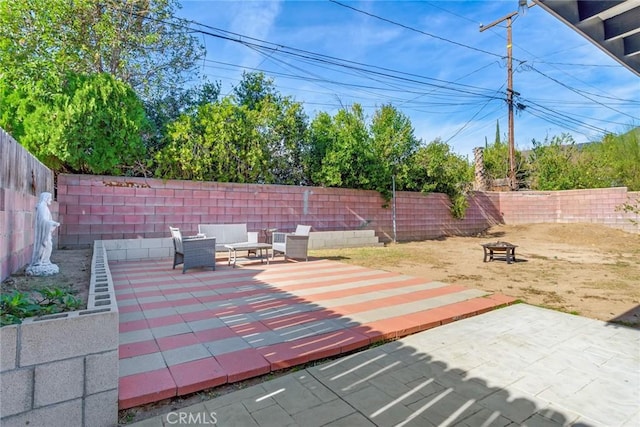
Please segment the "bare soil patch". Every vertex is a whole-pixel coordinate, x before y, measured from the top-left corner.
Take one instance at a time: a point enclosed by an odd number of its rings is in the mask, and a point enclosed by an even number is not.
[[[52,287],[64,289],[69,289],[78,298],[83,302],[81,308],[86,308],[89,291],[91,268],[92,250],[88,248],[87,249],[61,250],[53,250],[51,257],[51,262],[59,266],[60,271],[57,275],[39,277],[35,276],[27,276],[24,268],[10,276],[1,283],[1,290],[3,294],[12,292],[14,290],[29,294],[43,287]]]

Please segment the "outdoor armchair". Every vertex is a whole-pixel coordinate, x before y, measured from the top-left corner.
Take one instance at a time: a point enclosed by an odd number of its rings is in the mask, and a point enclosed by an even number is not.
[[[183,275],[187,269],[198,267],[210,267],[215,271],[216,241],[215,237],[210,238],[199,236],[187,236],[183,237],[179,228],[169,227],[174,245],[174,253],[173,270],[178,264],[183,264]]]
[[[273,232],[272,237],[272,258],[275,258],[276,252],[282,253],[286,259],[290,258],[295,259],[301,259],[308,260],[308,251],[309,235],[311,226],[305,225],[298,225],[294,233],[289,233]]]

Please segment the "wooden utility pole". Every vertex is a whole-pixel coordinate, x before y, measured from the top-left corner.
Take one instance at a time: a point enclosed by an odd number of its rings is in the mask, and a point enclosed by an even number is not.
[[[507,93],[508,115],[508,145],[509,167],[509,187],[513,190],[517,190],[518,186],[515,174],[515,158],[514,135],[513,97],[514,93],[513,88],[512,50],[512,18],[519,13],[515,11],[487,25],[480,25],[480,33],[504,21],[507,23]]]

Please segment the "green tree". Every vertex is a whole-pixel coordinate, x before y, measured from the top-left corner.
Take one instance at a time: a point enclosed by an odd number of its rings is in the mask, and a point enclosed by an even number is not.
[[[264,148],[267,153],[269,174],[265,174],[272,183],[297,185],[305,182],[303,171],[302,158],[307,136],[308,127],[307,118],[302,105],[289,97],[282,96],[278,91],[272,79],[266,77],[263,73],[251,72],[244,72],[241,82],[234,88],[233,97],[236,104],[252,112],[257,133]]]
[[[415,137],[413,128],[409,118],[390,105],[384,105],[374,113],[370,128],[374,164],[371,170],[372,189],[378,190],[389,201],[391,197],[390,185],[395,177],[397,189],[402,189],[406,186],[407,174],[407,161],[416,150],[420,141]]]
[[[551,140],[545,139],[545,142],[532,141],[533,147],[530,157],[532,185],[532,189],[537,190],[563,190],[579,188],[587,188],[581,185],[581,173],[579,163],[579,159],[580,153],[572,137],[568,134],[563,134],[559,136],[554,136]]]
[[[234,88],[233,93],[236,101],[238,105],[245,106],[251,110],[259,109],[259,104],[266,100],[277,102],[281,97],[276,88],[273,80],[266,77],[262,72],[247,72],[245,71],[239,84]]]
[[[218,101],[220,93],[220,83],[203,82],[205,83],[184,89],[169,92],[160,97],[158,97],[148,100],[145,104],[145,109],[152,125],[153,130],[151,135],[146,145],[152,150],[156,150],[161,148],[165,142],[164,137],[167,132],[167,126],[178,119],[183,114],[195,114],[199,106]]]
[[[228,96],[218,103],[208,104],[198,107],[196,116],[184,115],[168,127],[168,144],[156,154],[157,165],[156,176],[166,179],[184,179],[227,182],[255,182],[268,181],[263,175],[266,154],[259,144],[251,112],[245,107],[236,106]]]
[[[24,87],[9,84],[0,79],[3,112],[0,125],[7,130],[28,150],[56,172],[64,171],[99,174],[123,174],[128,167],[144,157],[144,147],[143,138],[149,128],[142,103],[130,87],[107,74],[82,75],[68,74],[58,92],[51,92],[47,84],[40,82]]]
[[[597,149],[597,155],[607,160],[607,170],[610,176],[604,186],[625,186],[631,191],[640,191],[640,128],[637,127],[629,131],[620,135],[607,135],[603,140],[601,145],[593,144]]]
[[[503,142],[498,141],[493,144],[486,147],[483,152],[484,167],[488,178],[492,180],[503,179],[509,177],[509,153],[508,144]],[[516,179],[522,186],[528,179],[529,172],[527,162],[521,152],[516,150],[514,154],[515,160],[515,167]]]
[[[178,0],[147,0],[143,1],[95,0],[70,1],[66,0],[0,0],[0,76],[23,85],[32,82],[52,82],[54,90],[69,72],[79,74],[108,73],[131,86],[143,100],[153,99],[183,86],[187,80],[192,78],[197,62],[204,54],[204,48],[183,20],[177,19],[174,15],[176,8],[180,7]]]
[[[319,171],[315,175],[316,183],[323,186],[362,189],[371,189],[371,171],[377,164],[374,159],[374,154],[371,148],[370,138],[362,107],[358,104],[354,104],[350,110],[342,109],[333,117],[330,132],[330,137],[324,141],[328,144],[325,148]]]
[[[194,113],[185,113],[167,127],[167,143],[155,157],[158,168],[155,175],[164,178],[173,178],[235,182],[298,184],[304,182],[302,155],[306,137],[307,127],[306,117],[301,104],[279,94],[272,81],[260,73],[244,73],[242,81],[232,95],[218,102],[202,104],[195,108]]]
[[[303,157],[302,157],[304,173],[308,178],[311,185],[322,185],[324,176],[322,165],[324,159],[327,153],[335,144],[335,130],[333,127],[332,117],[326,112],[320,112],[312,121],[309,127],[308,142],[303,149]]]
[[[290,98],[284,97],[274,103],[263,101],[261,110],[263,118],[260,122],[259,133],[264,140],[269,156],[269,170],[273,177],[273,182],[278,184],[299,185],[307,182],[303,168],[303,153],[307,143],[308,125],[308,120],[301,103],[295,102]]]
[[[409,189],[425,192],[440,192],[448,195],[452,203],[451,208],[452,215],[456,218],[463,218],[468,207],[467,194],[473,179],[473,168],[466,159],[452,152],[447,144],[438,139],[424,146],[419,148],[410,160],[409,180],[407,184]]]

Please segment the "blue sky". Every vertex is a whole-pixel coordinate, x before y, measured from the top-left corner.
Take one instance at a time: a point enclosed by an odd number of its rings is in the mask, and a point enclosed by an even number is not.
[[[321,110],[333,115],[343,106],[361,103],[369,117],[382,104],[392,104],[411,119],[417,137],[427,143],[438,137],[448,143],[454,152],[471,158],[473,148],[494,140],[497,119],[505,141],[508,128],[505,95],[507,77],[506,60],[506,27],[504,23],[481,32],[480,28],[518,9],[518,0],[468,1],[339,1],[343,5],[327,0],[303,1],[236,1],[182,0],[178,16],[205,25],[198,28],[215,35],[198,35],[208,50],[201,71],[211,80],[221,82],[224,96],[239,82],[243,71],[262,71],[273,79],[278,91],[303,103],[310,120]],[[536,6],[515,17],[513,23],[514,90],[520,94],[515,101],[525,108],[515,114],[515,144],[518,149],[530,148],[532,139],[540,140],[567,132],[578,142],[597,140],[606,132],[622,132],[640,124],[640,78],[541,8]]]

